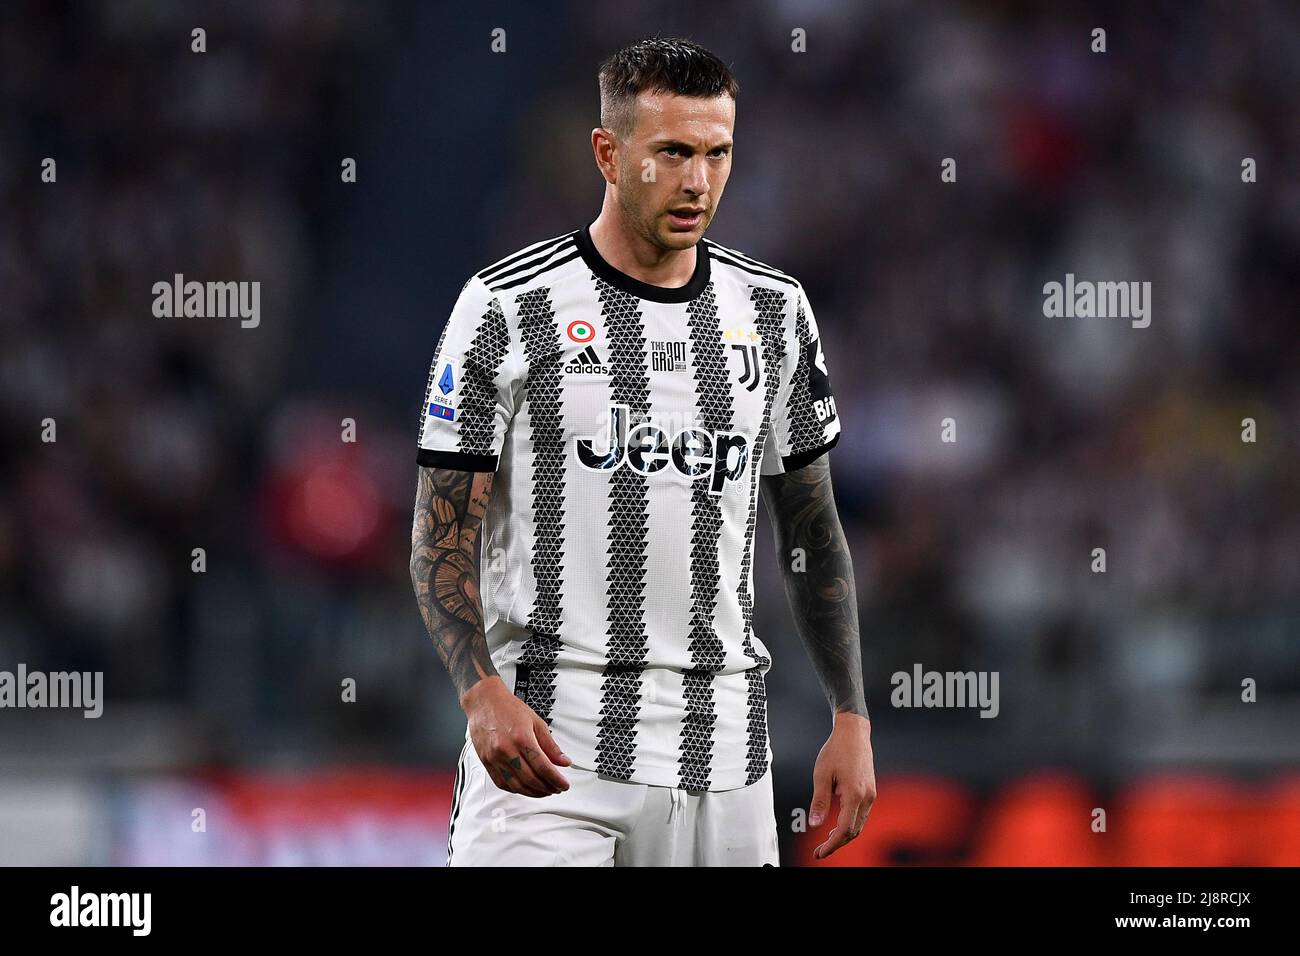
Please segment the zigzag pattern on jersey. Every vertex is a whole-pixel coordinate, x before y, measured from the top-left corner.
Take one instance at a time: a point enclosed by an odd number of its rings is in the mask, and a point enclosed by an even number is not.
[[[441,354],[451,322],[448,320],[443,326],[434,349],[434,357],[431,363],[424,398],[419,417],[419,428],[417,444],[422,440],[424,428],[429,414],[429,406],[431,402],[436,378],[436,373],[439,363]],[[461,291],[462,295],[472,279],[466,282]]]
[[[758,781],[768,769],[767,752],[768,745],[765,680],[761,668],[770,666],[771,658],[757,653],[753,644],[754,599],[747,587],[753,558],[752,551],[756,531],[761,469],[755,466],[750,476],[749,503],[745,541],[746,545],[742,560],[737,598],[741,608],[744,627],[744,652],[759,665],[746,671],[748,681],[747,748],[747,785]],[[785,353],[783,326],[788,297],[782,292],[754,286],[751,290],[751,301],[756,311],[755,323],[763,342],[762,359],[766,374],[765,407],[769,409],[754,444],[756,456],[761,460],[761,451],[769,437],[771,419],[776,410],[772,407],[781,384],[781,368]]]
[[[717,719],[713,685],[714,676],[725,664],[725,645],[716,633],[715,614],[719,600],[721,581],[718,548],[724,522],[720,496],[709,494],[707,481],[693,481],[690,485],[692,503],[690,534],[690,618],[688,641],[693,666],[683,674],[683,688],[686,707],[681,734],[680,787],[691,790],[709,790]],[[717,301],[713,282],[687,307],[688,325],[692,353],[699,425],[713,433],[732,431],[733,405],[724,344],[719,333]]]
[[[553,358],[562,348],[548,286],[519,294],[517,301],[521,340],[531,370],[525,386],[531,424],[532,476],[532,505],[536,520],[536,540],[530,560],[536,586],[534,602],[527,619],[530,635],[522,646],[517,666],[530,669],[524,701],[550,726],[555,699],[555,665],[560,646],[565,516],[565,451],[561,397],[561,369]]]
[[[609,475],[609,516],[607,581],[607,663],[603,671],[596,744],[596,762],[598,771],[620,779],[629,779],[633,771],[643,691],[643,673],[649,650],[645,612],[649,519],[649,495],[646,478],[629,468],[618,468]],[[609,349],[608,362],[612,369],[611,401],[629,406],[630,422],[645,421],[650,405],[643,319],[638,308],[640,300],[597,277],[595,282]]]
[[[817,418],[813,399],[810,393],[810,371],[807,363],[802,360],[803,350],[811,341],[810,325],[803,307],[802,297],[799,297],[796,315],[796,335],[799,347],[799,359],[796,363],[789,400],[789,415],[790,456],[825,445],[825,433],[823,425]],[[815,359],[815,350],[811,359]]]
[[[509,334],[505,317],[498,300],[494,298],[490,302],[463,357],[460,370],[460,381],[457,385],[460,395],[457,413],[460,422],[457,431],[459,451],[464,454],[489,455],[493,453],[497,388],[496,379],[509,350]]]

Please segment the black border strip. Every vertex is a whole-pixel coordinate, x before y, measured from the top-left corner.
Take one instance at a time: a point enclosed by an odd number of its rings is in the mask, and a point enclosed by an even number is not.
[[[815,449],[788,456],[782,456],[782,464],[785,472],[794,471],[809,464],[825,453],[831,450],[838,442],[842,432],[837,432],[828,443]]]
[[[494,454],[483,455],[423,448],[420,448],[417,454],[417,464],[428,467],[434,467],[481,472],[496,472],[499,464],[499,456]]]
[[[679,287],[663,287],[644,282],[622,272],[611,265],[600,255],[590,237],[590,223],[576,235],[577,245],[587,266],[599,277],[616,288],[642,299],[663,303],[683,303],[691,301],[700,295],[709,284],[711,254],[703,241],[696,244],[697,255],[694,273],[688,283]]]

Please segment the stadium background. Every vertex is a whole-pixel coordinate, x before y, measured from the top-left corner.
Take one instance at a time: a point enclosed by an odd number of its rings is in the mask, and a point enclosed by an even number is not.
[[[1287,3],[1056,4],[899,2],[517,3],[454,6],[417,3],[5,3],[0,22],[0,669],[104,670],[107,704],[98,721],[65,712],[0,710],[0,863],[442,863],[450,776],[464,721],[417,613],[406,572],[418,409],[437,333],[465,277],[504,253],[594,219],[602,192],[586,141],[598,114],[594,70],[602,55],[644,34],[688,34],[730,61],[740,80],[735,170],[710,236],[801,278],[817,312],[845,433],[832,458],[838,504],[853,549],[880,796],[862,839],[829,863],[1300,863],[1300,456],[1297,447],[1300,279],[1300,10]],[[768,689],[784,862],[807,862],[808,839],[787,825],[810,798],[812,762],[829,728],[828,708],[792,628],[761,509],[756,627],[776,658]],[[1041,286],[1065,276],[1153,282],[1153,323],[1043,317]],[[891,673],[925,669],[999,671],[1000,715],[891,708]],[[154,318],[151,285],[172,278],[261,281],[262,321]],[[958,443],[938,442],[940,419],[958,420]],[[340,182],[341,158],[357,159],[358,183]],[[1108,573],[1090,572],[1092,548],[1107,548]],[[40,182],[42,158],[57,159],[58,183]],[[940,182],[942,158],[958,160],[958,182]],[[190,52],[192,28],[207,29],[207,53]],[[1258,443],[1240,441],[1242,418],[1258,421]],[[1107,809],[1107,832],[1090,831],[1092,807]],[[1092,28],[1107,29],[1107,52],[1090,52]],[[1241,182],[1242,158],[1257,160],[1258,183]],[[358,442],[340,442],[342,418],[356,419]],[[42,419],[58,421],[57,443],[40,441]],[[792,29],[807,31],[807,54],[791,53]],[[1258,703],[1240,701],[1245,677],[1258,681]],[[357,680],[357,702],[339,702],[345,677]],[[192,548],[206,549],[207,572],[191,572]],[[192,809],[206,810],[206,833],[192,832]]]

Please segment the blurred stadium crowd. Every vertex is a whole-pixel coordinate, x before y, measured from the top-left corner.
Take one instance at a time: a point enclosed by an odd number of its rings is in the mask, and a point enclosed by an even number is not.
[[[838,502],[853,549],[879,774],[924,770],[975,786],[998,785],[1036,767],[1065,767],[1103,788],[1170,767],[1266,778],[1300,765],[1300,368],[1300,8],[1283,3],[1083,5],[771,2],[508,5],[471,13],[412,3],[232,3],[216,11],[183,4],[5,4],[0,24],[0,667],[106,671],[103,728],[38,713],[0,716],[0,775],[373,764],[448,767],[459,749],[465,722],[419,620],[406,573],[418,406],[438,329],[466,276],[504,253],[594,219],[602,193],[586,140],[596,121],[595,65],[605,53],[645,33],[688,34],[730,62],[740,81],[734,172],[710,236],[800,278],[818,317],[845,435],[831,458]],[[830,727],[824,700],[791,627],[763,513],[756,580],[758,630],[776,659],[768,681],[780,816],[809,800],[811,764]],[[1001,716],[890,708],[891,673],[925,669],[1000,671]],[[263,322],[153,318],[151,285],[186,278],[262,281]],[[1152,323],[1044,317],[1042,286],[1065,277],[1153,283]],[[341,157],[360,156],[357,186],[339,182]],[[507,28],[508,53],[489,52],[492,27]],[[340,706],[340,681],[357,680],[357,703]],[[1259,704],[1241,704],[1242,679],[1258,681]],[[193,27],[207,28],[208,53],[190,52]],[[40,182],[42,158],[57,159],[57,183]],[[1107,29],[1107,52],[1091,52],[1091,29]],[[806,30],[808,54],[791,53],[793,28]],[[957,182],[940,182],[943,158],[956,159]],[[939,441],[943,419],[956,421],[957,442]],[[1258,182],[1241,181],[1245,157],[1257,162]],[[1242,419],[1255,420],[1258,441],[1242,442]],[[1093,573],[1093,548],[1106,549],[1106,573]],[[41,441],[44,419],[56,421],[57,442]],[[349,417],[359,440],[339,441]]]

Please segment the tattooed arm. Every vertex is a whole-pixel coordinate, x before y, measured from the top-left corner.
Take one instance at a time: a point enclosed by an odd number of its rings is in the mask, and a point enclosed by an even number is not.
[[[835,714],[850,713],[868,718],[863,689],[857,604],[851,557],[834,502],[827,454],[806,466],[786,474],[762,476],[762,489],[775,534],[780,568],[796,626]],[[806,561],[800,571],[792,567],[794,550],[800,549]]]
[[[410,573],[421,615],[467,715],[471,740],[489,775],[501,789],[538,797],[568,789],[568,784],[553,764],[570,762],[554,742],[548,725],[504,684],[490,658],[484,628],[476,545],[492,492],[494,473],[420,467],[414,514]]]
[[[489,656],[484,630],[475,547],[491,495],[494,473],[478,472],[420,467],[412,534],[411,577],[423,621],[461,698],[484,677],[499,676]]]
[[[817,858],[824,858],[860,834],[876,796],[869,716],[864,697],[857,604],[851,558],[834,500],[827,454],[807,465],[786,474],[761,476],[762,488],[776,539],[779,565],[797,629],[817,673],[832,710],[833,729],[816,762],[809,825],[819,827],[828,813],[832,794],[840,798],[840,813],[835,827],[816,851]],[[804,559],[800,567],[793,566],[794,551],[799,548]]]

